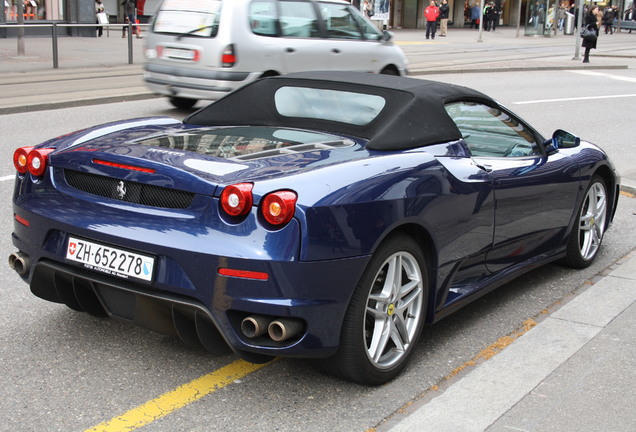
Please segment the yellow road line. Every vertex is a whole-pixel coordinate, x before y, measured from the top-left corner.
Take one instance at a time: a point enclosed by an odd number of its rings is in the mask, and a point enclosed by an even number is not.
[[[148,424],[192,403],[215,391],[220,389],[243,377],[270,364],[254,364],[238,360],[211,373],[196,379],[162,395],[119,416],[88,429],[84,432],[124,432],[131,431]]]

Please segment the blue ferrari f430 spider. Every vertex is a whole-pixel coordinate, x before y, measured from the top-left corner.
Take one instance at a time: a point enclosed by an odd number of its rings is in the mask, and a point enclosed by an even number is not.
[[[425,323],[432,323],[495,288],[540,265],[558,260],[579,269],[593,262],[616,209],[620,179],[602,149],[560,129],[547,139],[509,110],[482,93],[463,87],[418,79],[354,73],[318,72],[286,75],[256,81],[180,121],[165,117],[135,119],[102,125],[17,150],[13,158],[17,173],[13,198],[15,252],[8,259],[36,296],[99,316],[113,317],[177,337],[217,353],[233,352],[251,362],[263,362],[277,356],[313,358],[329,372],[363,384],[378,385],[394,377],[405,367]]]

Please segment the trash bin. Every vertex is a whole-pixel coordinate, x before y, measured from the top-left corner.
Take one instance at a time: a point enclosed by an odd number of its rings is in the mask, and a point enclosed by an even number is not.
[[[574,32],[574,27],[575,19],[574,14],[570,13],[571,12],[567,12],[565,13],[564,24],[564,34],[567,35],[572,35]]]

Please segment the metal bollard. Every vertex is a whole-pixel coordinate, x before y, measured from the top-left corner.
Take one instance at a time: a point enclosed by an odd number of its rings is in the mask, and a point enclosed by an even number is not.
[[[132,24],[130,21],[128,24],[128,64],[133,64],[133,49],[132,28]]]
[[[56,69],[58,68],[58,50],[57,31],[57,27],[56,23],[52,23],[52,50],[53,64],[53,68]]]

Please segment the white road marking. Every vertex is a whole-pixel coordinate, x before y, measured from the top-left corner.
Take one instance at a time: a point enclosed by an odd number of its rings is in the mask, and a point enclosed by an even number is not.
[[[574,101],[591,100],[608,99],[621,98],[636,97],[636,94],[623,94],[619,95],[608,95],[598,96],[576,97],[568,98],[548,99],[527,101],[513,102],[514,105],[534,104],[543,103],[559,102]]]
[[[617,75],[602,72],[586,70],[571,70],[567,72],[569,72],[583,75],[594,76],[602,77],[616,80],[636,83],[636,78]]]
[[[558,102],[578,101],[621,98],[636,97],[636,94],[620,94],[618,95],[586,96],[582,97],[535,100],[527,101],[513,102],[514,105],[534,104]],[[617,75],[602,72],[587,70],[568,70],[567,72],[583,75],[593,76],[616,80],[636,83],[636,78]]]

